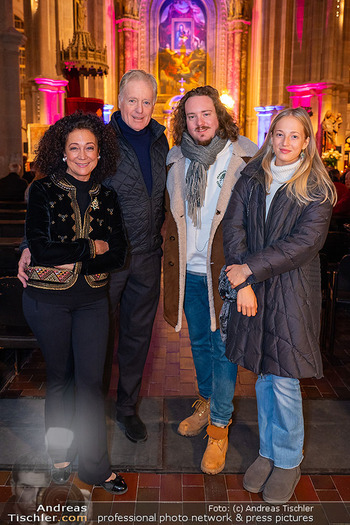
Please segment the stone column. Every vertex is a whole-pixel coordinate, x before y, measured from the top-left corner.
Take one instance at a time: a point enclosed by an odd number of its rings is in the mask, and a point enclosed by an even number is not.
[[[313,124],[314,134],[315,132],[317,148],[320,154],[322,149],[322,121],[326,108],[324,101],[331,92],[337,88],[336,83],[326,82],[319,82],[315,83],[307,83],[303,84],[286,86],[287,91],[290,93],[290,98],[292,102],[292,108],[300,106],[307,108],[312,108],[314,116],[311,120]]]
[[[258,119],[258,137],[257,144],[259,148],[263,145],[265,139],[269,129],[271,122],[272,118],[276,113],[284,108],[284,106],[260,106],[254,108],[257,113]]]
[[[228,68],[227,79],[227,85],[228,91],[234,100],[234,112],[238,120],[243,134],[245,131],[246,106],[247,102],[247,70],[248,48],[248,34],[251,21],[241,17],[243,12],[236,9],[235,13],[229,13],[230,16],[228,22],[227,42],[228,48],[227,53],[228,59],[227,70]]]
[[[139,46],[139,29],[140,23],[138,19],[126,17],[116,20],[116,30],[118,42],[119,58],[119,81],[124,74],[124,73],[131,69],[139,69],[139,54],[138,50]]]
[[[0,79],[0,177],[7,175],[9,162],[15,161],[22,164],[21,110],[20,101],[19,55],[19,47],[25,40],[25,36],[13,28],[13,11],[12,0],[0,0],[0,10],[1,14],[0,27],[0,68],[1,72]]]
[[[33,124],[52,124],[64,115],[64,108],[65,86],[69,83],[58,73],[57,64],[57,45],[58,19],[55,7],[55,0],[47,0],[38,4],[37,10],[33,13],[33,7],[29,2],[25,2],[25,9],[26,31],[28,35],[27,57],[27,65],[26,69],[28,81],[27,94],[27,122]]]
[[[45,116],[45,120],[44,124],[52,124],[64,116],[64,102],[65,88],[68,84],[68,80],[57,80],[48,78],[39,77],[35,78],[35,84],[37,84],[40,95],[40,102],[43,109],[41,113]]]

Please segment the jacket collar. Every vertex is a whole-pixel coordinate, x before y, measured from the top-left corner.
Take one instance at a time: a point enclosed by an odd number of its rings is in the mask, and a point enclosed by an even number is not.
[[[160,138],[163,134],[166,128],[162,125],[152,118],[149,124],[151,133],[153,138],[152,142]],[[122,113],[118,110],[112,114],[111,120],[111,124],[115,131],[116,131],[118,138],[123,138],[123,136],[117,121],[118,117],[120,117]]]
[[[75,186],[71,184],[68,180],[64,178],[58,177],[56,175],[52,175],[51,178],[52,182],[57,186],[62,189],[66,191],[76,191],[76,190]],[[92,195],[94,195],[98,193],[100,188],[100,185],[95,182],[94,182],[90,191],[88,192]]]
[[[245,175],[251,178],[255,178],[256,179],[260,182],[264,184],[265,182],[265,177],[264,172],[261,165],[262,161],[262,159],[260,158],[256,158],[248,163],[244,169],[242,171],[242,175]]]
[[[180,160],[180,159],[184,157],[181,151],[181,146],[174,146],[170,151],[167,158],[167,165],[169,165]],[[247,151],[246,151],[238,138],[235,142],[231,142],[233,154],[239,157],[244,158],[247,156]]]
[[[174,146],[170,151],[167,158],[167,165],[169,170],[167,181],[167,189],[170,196],[170,206],[174,217],[178,215],[183,216],[185,212],[185,179],[184,175],[186,170],[186,159],[182,153],[180,146]],[[239,168],[242,163],[242,159],[247,153],[238,142],[231,143],[232,147],[232,154],[221,190],[217,204],[217,210],[225,212],[232,189],[239,177]]]

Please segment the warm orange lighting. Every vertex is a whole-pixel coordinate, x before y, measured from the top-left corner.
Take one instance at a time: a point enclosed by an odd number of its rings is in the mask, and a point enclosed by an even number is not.
[[[226,92],[228,91],[224,91],[221,95],[220,98],[221,102],[229,109],[233,109],[234,105],[234,101],[232,97]]]

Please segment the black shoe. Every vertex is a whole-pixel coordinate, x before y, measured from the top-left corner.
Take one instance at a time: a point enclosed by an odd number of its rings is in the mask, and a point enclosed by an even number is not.
[[[72,465],[71,463],[67,466],[62,468],[52,467],[52,479],[55,484],[63,485],[64,484],[68,481],[72,472]]]
[[[143,442],[147,440],[147,431],[146,427],[137,414],[132,415],[128,416],[121,415],[117,415],[117,421],[121,423],[124,428],[126,437],[134,443],[139,442]]]
[[[100,486],[106,490],[108,492],[112,494],[119,495],[126,493],[128,489],[127,485],[124,479],[118,474],[116,474],[116,478],[110,481],[106,481],[100,484]]]

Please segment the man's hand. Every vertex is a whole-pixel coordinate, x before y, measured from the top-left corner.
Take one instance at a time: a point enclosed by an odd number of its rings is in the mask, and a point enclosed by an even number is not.
[[[241,265],[236,264],[227,266],[226,270],[227,276],[232,286],[232,288],[234,288],[239,285],[246,281],[246,280],[252,273],[248,265],[246,264]]]
[[[18,278],[21,282],[24,288],[28,287],[27,286],[28,277],[25,271],[26,268],[30,265],[31,259],[31,254],[29,248],[25,248],[22,253],[18,265],[18,272],[17,276]]]
[[[251,286],[246,286],[238,291],[237,296],[237,311],[249,317],[251,316],[255,316],[257,312],[257,301],[256,296]]]
[[[109,247],[108,243],[102,240],[94,240],[96,255],[101,255],[108,251],[109,251]]]

